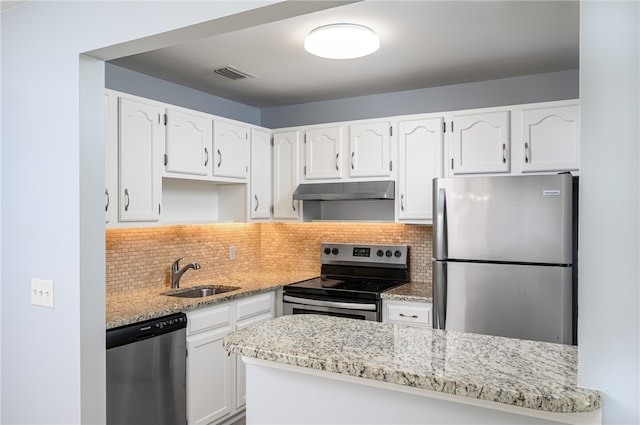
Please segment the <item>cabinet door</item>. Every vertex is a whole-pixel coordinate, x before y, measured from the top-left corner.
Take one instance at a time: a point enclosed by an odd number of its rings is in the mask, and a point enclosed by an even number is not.
[[[110,224],[117,222],[117,211],[118,159],[118,121],[117,96],[105,92],[105,223]]]
[[[402,221],[427,221],[432,219],[432,179],[438,177],[443,177],[443,118],[432,118],[407,121],[401,121],[398,128],[399,148],[399,203],[398,218]]]
[[[350,126],[350,177],[391,177],[392,165],[390,161],[390,141],[391,127],[389,122],[355,124]]]
[[[305,132],[305,176],[307,180],[319,179],[342,178],[342,173],[341,160],[340,156],[342,151],[342,126],[332,127],[310,129]]]
[[[120,97],[119,103],[119,221],[158,221],[160,214],[160,193],[161,181],[160,170],[162,145],[161,141],[160,122],[162,108],[157,105]]]
[[[271,194],[271,153],[270,132],[266,130],[251,129],[251,180],[250,219],[270,219]]]
[[[246,365],[242,360],[241,356],[236,356],[236,398],[235,396],[236,403],[235,408],[238,409],[242,408],[246,403]],[[236,329],[239,330],[264,322],[273,318],[274,316],[273,312],[271,312],[247,319],[241,322],[238,322]]]
[[[273,218],[278,219],[298,219],[300,214],[299,209],[299,201],[294,201],[292,196],[299,183],[299,175],[298,171],[299,157],[299,131],[287,131],[283,132],[274,133],[273,162]]]
[[[232,381],[231,373],[232,359],[223,348],[223,337],[231,331],[231,327],[227,326],[222,328],[196,335],[187,338],[187,376],[188,424],[209,424],[230,413],[232,409]]]
[[[522,168],[524,172],[570,171],[579,170],[579,126],[579,105],[572,105],[553,107],[525,108],[521,110],[522,138],[521,142],[524,150],[522,159],[523,163]]]
[[[212,133],[211,119],[202,115],[193,114],[173,109],[167,109],[165,167],[165,172],[205,176],[209,175],[209,169],[211,150]]]
[[[449,165],[454,175],[466,174],[499,173],[508,173],[510,169],[510,111],[504,111],[463,114],[456,114],[452,116],[453,156]]]
[[[248,136],[248,128],[245,126],[224,121],[214,120],[214,137],[213,139],[214,151],[213,175],[215,176],[245,179],[248,177],[248,169],[250,156],[250,152]]]

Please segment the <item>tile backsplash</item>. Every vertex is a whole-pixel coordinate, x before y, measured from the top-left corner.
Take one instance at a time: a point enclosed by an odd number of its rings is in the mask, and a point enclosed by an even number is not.
[[[106,295],[114,295],[138,290],[151,289],[163,290],[170,288],[170,265],[178,258],[182,257],[181,266],[190,262],[199,262],[203,268],[196,271],[190,270],[183,275],[182,281],[186,283],[206,280],[221,274],[250,271],[272,273],[280,271],[296,271],[320,274],[319,253],[321,242],[350,242],[404,244],[409,245],[411,281],[431,282],[431,227],[386,223],[332,223],[267,223],[188,225],[136,228],[106,229]],[[229,260],[229,252],[232,245],[236,251],[236,260]]]

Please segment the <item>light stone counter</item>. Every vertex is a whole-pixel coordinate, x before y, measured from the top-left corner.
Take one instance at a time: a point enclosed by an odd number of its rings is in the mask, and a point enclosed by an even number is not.
[[[172,297],[160,294],[170,290],[169,288],[129,292],[125,294],[107,297],[106,314],[106,330],[178,312],[184,312],[225,302],[273,290],[292,283],[316,277],[316,275],[283,272],[275,274],[255,273],[244,273],[222,274],[214,279],[203,282],[194,282],[188,285],[181,285],[181,289],[205,284],[240,287],[238,290],[202,298],[188,298]]]
[[[385,299],[416,302],[432,302],[432,284],[425,282],[410,282],[382,293],[381,294],[381,299]]]
[[[565,413],[593,412],[600,409],[601,397],[599,391],[577,387],[577,347],[564,345],[481,335],[451,332],[427,328],[313,315],[295,315],[281,317],[259,325],[231,333],[223,339],[226,351],[250,358],[373,380],[458,396],[498,403],[546,412]]]

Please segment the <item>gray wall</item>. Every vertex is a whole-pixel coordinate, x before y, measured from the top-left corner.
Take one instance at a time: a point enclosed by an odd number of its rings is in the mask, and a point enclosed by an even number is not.
[[[120,91],[150,99],[207,113],[256,125],[260,125],[260,109],[226,99],[140,73],[123,68],[106,62],[105,71],[105,88]]]
[[[275,128],[351,120],[420,113],[438,112],[487,107],[579,98],[579,73],[577,69],[557,72],[532,75],[406,91],[295,105],[262,109],[262,125],[269,128]]]
[[[409,114],[447,111],[557,100],[575,99],[579,97],[579,70],[571,70],[422,89],[270,108],[260,109],[169,82],[107,63],[105,85],[108,88],[192,109],[273,129],[294,126]]]

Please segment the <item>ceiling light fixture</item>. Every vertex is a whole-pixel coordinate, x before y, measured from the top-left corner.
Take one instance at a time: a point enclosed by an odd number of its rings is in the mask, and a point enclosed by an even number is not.
[[[347,59],[356,58],[368,55],[378,50],[380,43],[379,37],[369,28],[361,25],[345,23],[339,23],[322,26],[315,29],[307,36],[304,42],[305,49],[310,53],[321,57],[333,59]]]

